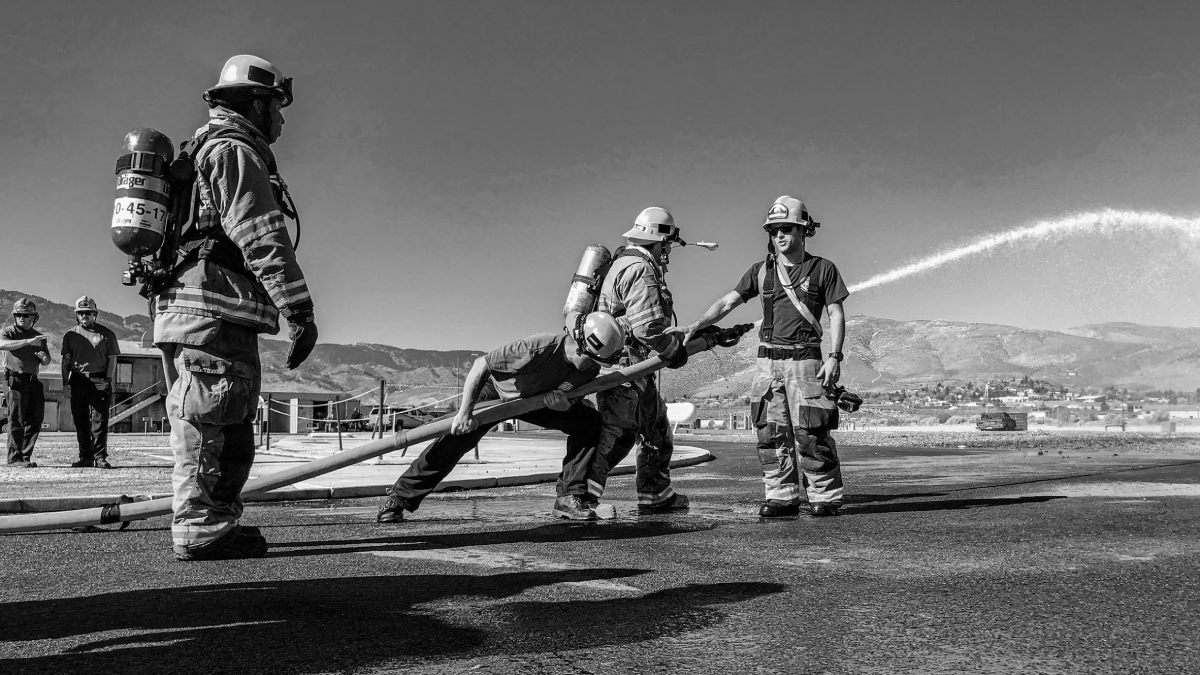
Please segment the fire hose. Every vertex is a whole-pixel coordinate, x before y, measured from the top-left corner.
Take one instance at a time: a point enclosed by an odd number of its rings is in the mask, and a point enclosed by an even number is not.
[[[390,436],[288,469],[250,480],[244,486],[242,495],[250,495],[265,492],[299,482],[413,445],[445,436],[449,433],[452,419],[446,418],[408,430],[401,430]],[[117,503],[77,510],[7,516],[0,517],[0,533],[14,533],[58,529],[81,528],[134,521],[172,513],[171,497],[128,503]],[[571,399],[577,399],[645,377],[667,366],[667,362],[656,355],[646,360],[601,376],[586,385],[574,389],[566,395]],[[482,428],[544,407],[542,395],[513,400],[475,409],[475,418]],[[732,347],[753,325],[741,324],[728,329],[712,328],[697,333],[686,345],[690,356],[718,347]]]

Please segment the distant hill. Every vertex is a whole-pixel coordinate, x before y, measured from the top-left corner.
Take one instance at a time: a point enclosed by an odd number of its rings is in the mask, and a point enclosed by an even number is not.
[[[41,332],[53,335],[58,343],[64,333],[76,325],[74,310],[74,297],[69,304],[56,303],[39,296],[13,291],[0,290],[0,324],[12,324],[11,314],[15,301],[23,296],[32,300],[38,308],[39,318],[36,327]],[[124,317],[101,309],[97,319],[114,331],[120,340],[138,340],[144,332],[151,328],[149,316],[135,315]],[[53,355],[57,356],[56,348]]]
[[[1119,323],[1085,325],[1062,332],[1033,330],[1001,325],[933,320],[905,321],[855,316],[848,318],[842,382],[857,391],[884,391],[927,384],[976,382],[1021,375],[1077,387],[1114,385],[1121,388],[1194,390],[1200,386],[1200,328],[1178,328]],[[320,344],[302,368],[289,372],[282,367],[289,343],[276,339],[262,339],[264,382],[270,389],[293,391],[358,392],[376,389],[381,378],[388,382],[390,403],[427,403],[458,392],[462,374],[482,351],[445,351],[407,349],[379,344]],[[727,397],[748,395],[753,379],[757,338],[751,333],[738,347],[696,355],[683,369],[662,371],[663,390],[667,397]],[[52,352],[56,357],[62,334],[74,324],[73,306],[30,295],[42,313],[38,328],[53,336]],[[123,339],[138,340],[150,327],[150,319],[142,314],[125,317],[102,311],[100,319]],[[14,300],[24,294],[0,290],[0,308],[7,323]]]
[[[276,390],[303,392],[359,392],[378,389],[379,379],[387,380],[389,389],[388,403],[421,404],[444,398],[460,391],[460,377],[481,352],[464,350],[445,351],[406,349],[376,344],[319,344],[310,358],[301,368],[290,372],[283,367],[289,343],[278,339],[260,339],[265,387]],[[0,310],[4,323],[11,323],[11,308],[18,297],[28,297],[36,303],[40,315],[37,328],[51,337],[51,355],[57,360],[63,334],[75,325],[73,304],[56,303],[40,296],[14,291],[0,290]],[[121,340],[139,340],[151,327],[150,318],[142,314],[125,317],[101,310],[98,320],[113,330]],[[378,396],[366,396],[367,402],[375,402]]]
[[[262,355],[265,386],[275,390],[294,391],[358,392],[377,389],[381,378],[386,380],[389,390],[388,403],[411,405],[424,404],[445,398],[461,391],[461,379],[475,359],[484,352],[461,350],[445,351],[406,349],[378,344],[358,343],[347,345],[329,343],[319,344],[303,366],[291,372],[283,366],[290,343],[273,339],[262,339],[260,343]],[[369,402],[377,401],[377,395],[369,395],[364,399]]]

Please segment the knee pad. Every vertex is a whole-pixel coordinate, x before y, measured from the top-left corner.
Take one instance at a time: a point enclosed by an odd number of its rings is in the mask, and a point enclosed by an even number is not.
[[[763,449],[769,448],[773,449],[786,444],[788,435],[785,428],[777,423],[773,422],[762,422],[757,425],[758,448]]]
[[[780,460],[780,452],[789,448],[788,435],[781,425],[774,422],[763,422],[758,425],[757,431],[758,441],[757,448],[760,460],[763,465],[771,465],[778,464]]]
[[[800,458],[801,467],[806,471],[819,472],[831,471],[837,467],[839,462],[835,450],[819,437],[805,434],[797,438],[797,447]]]
[[[253,427],[251,423],[227,425],[224,430],[225,442],[222,454],[222,461],[233,462],[252,462],[255,455],[255,436]]]

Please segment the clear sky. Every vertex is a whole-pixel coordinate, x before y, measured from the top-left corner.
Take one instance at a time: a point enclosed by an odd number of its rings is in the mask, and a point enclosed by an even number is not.
[[[179,142],[206,119],[202,93],[231,54],[250,53],[269,59],[295,78],[296,99],[275,152],[303,216],[300,258],[314,295],[323,341],[384,343],[413,348],[487,348],[530,333],[555,329],[571,275],[586,244],[618,245],[632,219],[645,205],[671,208],[686,238],[720,242],[716,253],[690,247],[676,252],[668,279],[685,322],[730,289],[765,249],[761,219],[777,195],[801,196],[823,226],[809,249],[835,261],[851,284],[942,249],[1036,220],[1107,207],[1200,215],[1200,4],[1189,2],[513,2],[481,2],[9,3],[0,12],[0,285],[68,302],[85,292],[122,315],[146,311],[139,296],[119,283],[125,259],[108,238],[116,159],[126,130],[151,125]],[[1200,274],[1195,239],[1135,232],[1108,237],[1072,236],[1041,247],[1014,247],[850,296],[846,312],[893,318],[983,321],[1055,329],[1102,320],[1200,326]],[[756,307],[739,310],[734,319],[757,319]]]

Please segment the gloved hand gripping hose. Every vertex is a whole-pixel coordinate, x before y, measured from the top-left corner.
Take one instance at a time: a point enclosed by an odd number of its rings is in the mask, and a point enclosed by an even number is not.
[[[721,328],[717,326],[710,326],[696,332],[692,338],[713,335],[713,342],[715,346],[726,347],[731,347],[737,344],[741,336],[753,329],[753,324],[739,324],[729,328]]]

